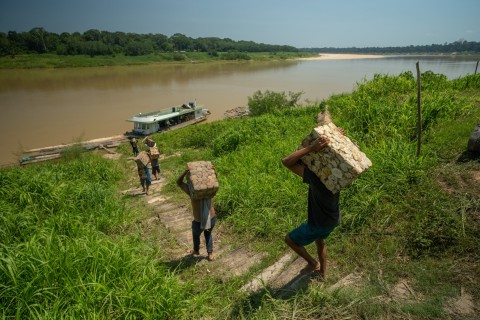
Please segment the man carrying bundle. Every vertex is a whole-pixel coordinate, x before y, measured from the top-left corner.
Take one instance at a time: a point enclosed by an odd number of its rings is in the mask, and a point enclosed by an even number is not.
[[[339,197],[339,193],[332,193],[310,169],[302,162],[301,158],[309,153],[321,151],[328,147],[330,140],[326,137],[320,137],[315,140],[310,145],[303,147],[282,159],[282,164],[297,175],[303,178],[303,182],[309,184],[308,199],[308,220],[286,235],[285,240],[286,244],[296,252],[301,257],[307,261],[308,265],[302,270],[301,274],[307,274],[314,272],[316,276],[320,276],[325,279],[327,271],[327,248],[325,240],[334,229],[340,223]],[[317,249],[318,261],[308,253],[305,246],[315,241]]]
[[[132,136],[128,137],[130,144],[132,148],[132,151],[135,157],[137,156],[139,152],[138,147],[138,143],[135,137],[130,137]]]
[[[186,170],[178,177],[176,183],[190,198],[192,207],[193,215],[192,227],[193,247],[191,254],[196,255],[200,255],[200,237],[202,233],[204,234],[207,252],[207,258],[210,262],[214,259],[213,252],[213,242],[212,231],[215,225],[216,218],[213,200],[213,196],[218,188],[218,183],[216,180],[216,175],[211,164],[207,171],[212,171],[215,176],[214,187],[207,190],[209,191],[200,196],[195,195],[195,188],[193,180],[198,177],[191,177],[193,171],[197,172],[202,170],[192,170],[194,163],[188,163],[192,167],[191,169],[188,165]],[[187,182],[184,181],[187,176]]]
[[[157,173],[160,174],[160,169],[159,158],[160,154],[158,148],[156,147],[150,147],[148,153],[150,160],[152,170],[152,174],[154,175],[156,181],[158,179],[157,174]]]
[[[149,188],[151,184],[151,179],[149,170],[148,166],[147,166],[150,161],[149,155],[146,151],[142,151],[134,159],[137,165],[138,175],[139,175],[140,183],[143,189],[143,193],[144,191],[147,196],[149,193]]]

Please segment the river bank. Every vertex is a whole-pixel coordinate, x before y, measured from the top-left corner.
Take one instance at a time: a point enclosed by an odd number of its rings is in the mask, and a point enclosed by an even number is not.
[[[323,53],[319,53],[318,56],[301,58],[298,58],[298,60],[338,60],[357,59],[374,59],[385,58],[385,55],[362,54],[339,54]]]
[[[255,61],[259,62],[287,60],[314,56],[314,53],[302,52],[251,52],[247,54],[242,58],[230,59],[219,56],[213,56],[205,52],[163,52],[159,53],[141,56],[128,56],[121,54],[97,56],[75,55],[37,54],[24,54],[12,56],[0,56],[0,69],[49,69],[78,68],[108,67],[119,66],[143,66],[205,64],[240,63],[248,61]]]

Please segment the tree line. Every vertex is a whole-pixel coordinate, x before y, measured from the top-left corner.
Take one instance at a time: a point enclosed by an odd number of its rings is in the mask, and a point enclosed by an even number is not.
[[[252,52],[306,52],[339,53],[373,53],[386,54],[393,53],[397,54],[418,53],[480,53],[480,42],[470,42],[462,39],[451,43],[397,47],[367,47],[359,48],[355,47],[339,48],[332,47],[298,48],[286,45],[274,45],[258,43],[251,41],[237,41],[227,38],[207,37],[193,38],[177,33],[169,37],[162,34],[143,34],[101,31],[96,29],[90,29],[83,33],[75,32],[71,33],[65,32],[58,34],[50,32],[40,27],[36,27],[27,32],[8,31],[8,33],[0,32],[0,56],[14,56],[18,54],[36,54],[49,53],[61,55],[84,55],[95,56],[123,54],[129,56],[139,56],[162,52],[206,52],[212,55],[216,56],[218,52],[225,52],[235,55]]]
[[[49,53],[61,55],[91,55],[89,56],[124,54],[130,56],[146,55],[158,52],[173,52],[177,51],[194,52],[207,52],[214,55],[218,52],[299,52],[295,47],[284,45],[272,45],[247,41],[237,41],[227,38],[206,37],[194,39],[183,34],[177,33],[169,37],[162,34],[143,34],[101,31],[95,29],[91,29],[83,33],[75,32],[71,33],[65,32],[58,34],[49,32],[43,28],[39,27],[26,32],[9,31],[8,33],[0,32],[0,55],[35,54]]]
[[[317,48],[300,48],[299,50],[303,52],[330,53],[366,53],[389,54],[400,54],[423,53],[476,53],[480,52],[480,42],[470,42],[462,39],[451,43],[424,45],[397,47],[370,47],[356,48],[358,47],[340,48],[327,47]]]

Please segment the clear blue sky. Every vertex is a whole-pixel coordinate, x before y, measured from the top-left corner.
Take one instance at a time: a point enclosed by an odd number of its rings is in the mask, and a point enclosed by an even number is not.
[[[480,42],[480,0],[208,0],[5,0],[0,0],[0,32],[16,31],[25,32],[35,27],[42,27],[48,31],[56,33],[69,32],[84,32],[90,29],[113,32],[118,31],[143,34],[158,33],[169,36],[180,33],[192,38],[205,37],[229,38],[236,41],[243,40],[269,44],[289,45],[297,47],[351,47],[424,45],[450,43],[461,39]]]

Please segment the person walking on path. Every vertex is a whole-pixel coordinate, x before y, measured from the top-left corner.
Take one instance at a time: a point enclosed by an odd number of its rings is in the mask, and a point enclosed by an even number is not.
[[[308,197],[308,217],[307,221],[288,233],[285,238],[285,243],[309,264],[300,272],[303,274],[309,274],[314,272],[315,276],[320,276],[325,280],[327,273],[327,248],[325,240],[334,229],[340,223],[339,197],[339,193],[333,194],[321,181],[301,160],[303,156],[311,152],[323,150],[328,147],[329,141],[327,137],[320,137],[311,144],[294,152],[282,159],[282,164],[294,173],[302,178],[304,183],[309,184]],[[318,262],[313,256],[309,254],[305,246],[315,241],[318,258]],[[344,129],[339,129],[343,133]]]
[[[138,147],[138,142],[135,137],[130,137],[128,138],[132,148],[132,151],[135,157],[137,156],[139,152]]]
[[[149,149],[148,153],[150,160],[151,165],[152,173],[154,176],[156,181],[158,179],[157,174],[157,172],[160,176],[160,169],[159,158],[159,154],[153,154],[151,150],[152,148]]]
[[[148,153],[144,151],[143,151],[133,160],[136,162],[137,166],[138,174],[142,188],[143,188],[143,192],[147,195],[149,194],[149,188],[151,184],[151,178],[148,166],[147,166],[150,161]]]
[[[207,252],[207,260],[211,261],[214,259],[213,250],[213,240],[212,231],[216,222],[216,218],[213,200],[213,198],[201,199],[193,199],[190,195],[189,185],[184,181],[186,176],[189,172],[188,168],[178,177],[176,182],[179,187],[190,197],[193,214],[192,229],[193,245],[193,249],[190,253],[194,255],[200,255],[200,239],[202,232],[204,235]]]

